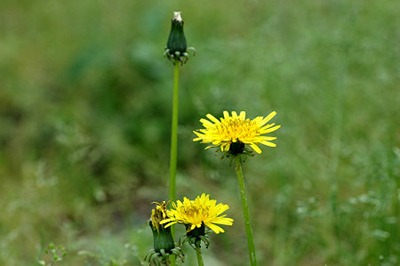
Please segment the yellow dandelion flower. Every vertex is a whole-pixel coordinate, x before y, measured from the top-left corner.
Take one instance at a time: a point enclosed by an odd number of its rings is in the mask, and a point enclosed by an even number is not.
[[[274,123],[267,124],[277,113],[274,111],[265,117],[259,116],[253,119],[246,118],[246,112],[242,111],[238,114],[233,110],[230,115],[228,111],[224,111],[223,116],[219,120],[210,114],[205,115],[208,119],[200,119],[200,121],[205,128],[193,131],[197,137],[192,140],[195,141],[200,141],[203,143],[211,144],[206,148],[216,147],[220,147],[222,152],[227,152],[233,155],[242,154],[245,150],[245,145],[249,145],[256,153],[260,154],[262,151],[258,145],[261,144],[270,147],[276,147],[276,143],[271,142],[277,138],[275,137],[265,135],[273,132],[279,129],[281,126]]]
[[[186,225],[187,231],[190,231],[196,228],[200,228],[203,224],[216,233],[216,234],[225,232],[218,224],[231,226],[233,223],[233,219],[225,217],[227,215],[220,215],[229,209],[229,205],[220,203],[216,205],[216,200],[210,200],[209,195],[203,194],[194,200],[190,200],[184,196],[183,202],[179,200],[172,203],[173,209],[167,211],[168,218],[160,222],[160,224],[165,224],[165,228],[174,224],[179,223]]]

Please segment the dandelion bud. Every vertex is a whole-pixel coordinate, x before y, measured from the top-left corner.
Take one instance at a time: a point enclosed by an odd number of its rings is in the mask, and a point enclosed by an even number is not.
[[[149,222],[153,235],[154,241],[154,249],[149,250],[144,260],[148,262],[152,265],[170,265],[170,256],[172,255],[179,259],[183,262],[184,258],[184,255],[180,247],[175,246],[175,245],[170,227],[166,228],[162,225],[160,223],[162,220],[168,218],[166,211],[167,202],[163,201],[162,203],[155,202],[156,206],[152,211],[151,218]]]
[[[172,236],[171,228],[164,228],[161,226],[158,230],[152,226],[151,222],[150,221],[150,226],[153,233],[154,245],[154,250],[158,253],[160,253],[162,249],[163,250],[168,254],[169,253],[175,248],[175,245]]]
[[[183,28],[184,22],[181,16],[181,12],[174,12],[174,16],[171,23],[171,28],[167,43],[167,46],[164,53],[166,57],[174,63],[179,62],[182,64],[188,60],[189,55],[187,50],[188,50]],[[188,49],[194,50],[194,48],[190,48]]]
[[[149,224],[153,233],[154,243],[154,250],[159,253],[162,249],[165,253],[169,253],[175,246],[171,230],[171,228],[164,228],[164,226],[160,225],[160,222],[167,217],[166,214],[166,207],[167,203],[165,201],[161,203],[156,203],[157,206],[152,210],[151,221],[150,219]]]

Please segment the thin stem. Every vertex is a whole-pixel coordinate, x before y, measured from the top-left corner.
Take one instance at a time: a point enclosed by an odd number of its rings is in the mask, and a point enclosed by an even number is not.
[[[204,266],[204,264],[201,251],[200,241],[196,241],[196,245],[195,243],[196,248],[196,252],[198,264],[198,266]]]
[[[173,202],[176,198],[176,183],[177,163],[177,159],[178,137],[178,123],[179,101],[179,64],[175,62],[174,67],[174,78],[173,91],[172,116],[171,137],[170,160],[170,168],[169,191],[169,199]]]
[[[253,234],[249,210],[245,184],[243,175],[242,166],[242,159],[239,154],[239,156],[236,156],[236,165],[235,169],[239,186],[240,193],[241,197],[243,212],[244,217],[245,221],[245,225],[247,238],[248,246],[249,257],[251,266],[253,266],[257,265],[255,249]]]
[[[176,255],[170,255],[170,264],[168,265],[173,266],[177,265],[175,264],[176,260]]]

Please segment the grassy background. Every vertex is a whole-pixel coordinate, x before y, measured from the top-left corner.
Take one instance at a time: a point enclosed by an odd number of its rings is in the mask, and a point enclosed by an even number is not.
[[[68,253],[61,265],[138,265],[152,244],[151,232],[146,224],[153,202],[166,199],[167,191],[172,89],[172,66],[162,55],[168,35],[172,11],[182,10],[188,44],[197,48],[197,55],[182,68],[179,141],[178,196],[193,198],[203,192],[232,207],[228,212],[236,223],[222,235],[214,236],[209,250],[204,251],[208,265],[242,265],[246,262],[247,250],[239,197],[233,168],[199,144],[192,142],[192,130],[200,127],[199,119],[209,112],[217,116],[224,110],[246,110],[249,116],[266,115],[274,109],[279,113],[274,122],[283,124],[278,133],[278,149],[264,149],[263,155],[247,160],[245,167],[258,255],[261,265],[398,265],[400,261],[400,89],[400,16],[400,2],[395,0],[269,1],[104,1],[83,1],[5,0],[0,3],[0,199],[2,208],[0,219],[0,265],[34,265],[39,260],[47,259],[45,249],[50,242],[64,247]],[[193,255],[189,249],[188,265]]]

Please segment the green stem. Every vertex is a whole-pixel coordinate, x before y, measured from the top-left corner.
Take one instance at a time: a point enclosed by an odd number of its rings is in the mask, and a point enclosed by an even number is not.
[[[255,249],[253,234],[249,210],[245,184],[243,175],[242,166],[242,159],[239,154],[236,158],[236,165],[235,169],[238,181],[241,198],[244,218],[248,245],[248,249],[250,262],[251,266],[253,266],[257,265]]]
[[[176,264],[175,265],[176,259],[176,255],[170,255],[170,266],[175,266]]]
[[[204,264],[201,251],[200,241],[196,241],[196,245],[195,243],[196,248],[196,252],[198,264],[198,266],[204,266]]]
[[[176,183],[177,163],[177,159],[178,137],[178,123],[179,101],[179,64],[175,62],[174,69],[174,74],[173,97],[172,116],[171,137],[170,160],[170,168],[169,191],[169,199],[173,202],[176,198]]]

